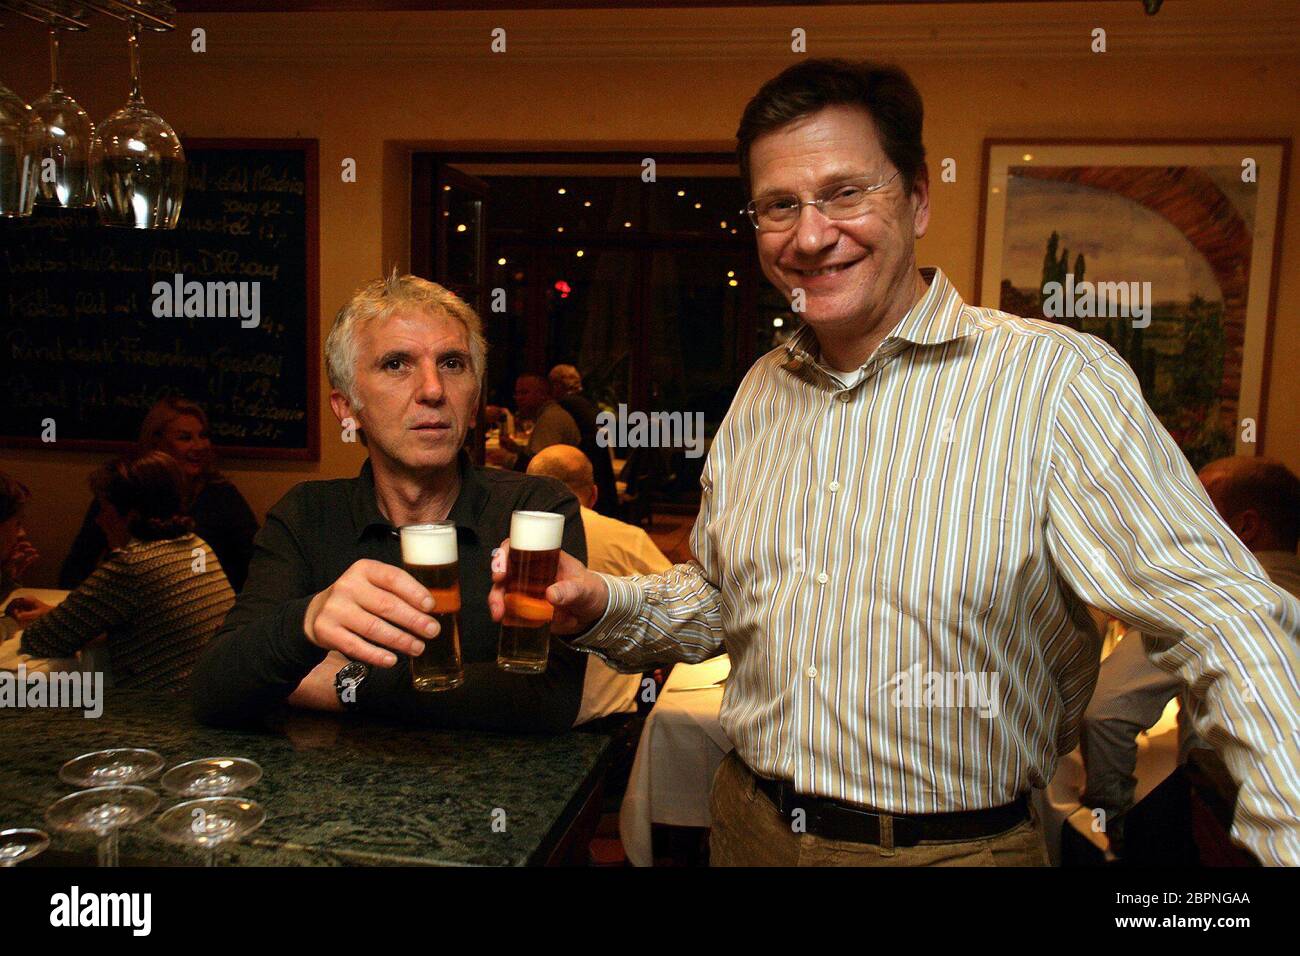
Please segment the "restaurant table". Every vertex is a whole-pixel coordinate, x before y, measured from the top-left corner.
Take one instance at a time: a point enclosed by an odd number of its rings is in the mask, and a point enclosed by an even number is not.
[[[730,658],[725,655],[697,665],[676,665],[646,720],[620,811],[620,834],[628,860],[638,866],[653,866],[652,824],[707,828],[711,825],[709,797],[713,775],[732,746],[718,721],[724,687],[715,683],[729,674]],[[1104,835],[1090,831],[1091,812],[1080,803],[1083,780],[1083,764],[1077,749],[1062,758],[1047,790],[1033,790],[1032,799],[1037,809],[1053,864],[1058,864],[1061,829],[1067,822],[1103,851],[1107,849]],[[1164,780],[1177,766],[1178,746],[1176,725],[1177,701],[1172,701],[1159,722],[1140,736],[1135,800],[1140,800]]]
[[[93,664],[102,662],[102,658],[97,658],[88,650],[84,661],[78,657],[62,658],[39,658],[19,652],[22,630],[16,630],[9,639],[0,641],[0,671],[17,672],[19,665],[25,665],[27,673],[55,673],[81,671],[87,669],[94,669]],[[57,589],[17,588],[2,602],[5,608],[16,598],[30,598],[39,600],[51,605],[59,605],[71,591]]]
[[[716,682],[726,678],[731,667],[726,654],[696,665],[676,664],[645,721],[620,811],[620,835],[628,860],[637,866],[653,866],[652,824],[708,828],[711,824],[709,794],[714,773],[732,746],[718,721],[724,687]]]
[[[57,780],[59,766],[79,754],[112,747],[149,747],[163,755],[167,768],[187,760],[213,756],[239,756],[255,760],[265,772],[261,780],[240,795],[259,802],[266,812],[265,824],[242,842],[218,850],[218,865],[519,865],[558,862],[581,841],[581,829],[598,818],[600,792],[611,751],[609,734],[579,731],[548,737],[409,728],[350,715],[294,711],[275,715],[261,732],[212,729],[191,718],[187,699],[119,689],[108,691],[102,717],[87,720],[78,709],[0,709],[0,827],[44,827],[45,808],[74,789]],[[154,817],[121,832],[121,865],[201,865],[205,853],[165,842],[154,828]],[[52,832],[51,862],[93,861],[93,838]],[[180,800],[164,792],[158,813]],[[147,784],[158,790],[158,777]]]
[[[1085,772],[1080,750],[1076,748],[1059,760],[1056,772],[1046,789],[1033,791],[1034,802],[1039,814],[1052,863],[1059,866],[1060,860],[1062,827],[1069,825],[1104,854],[1109,854],[1109,843],[1104,833],[1092,829],[1094,817],[1091,809],[1080,804],[1085,780]],[[1177,725],[1178,700],[1170,700],[1158,723],[1138,735],[1138,754],[1134,775],[1136,780],[1134,803],[1138,803],[1165,780],[1178,766],[1179,745]]]

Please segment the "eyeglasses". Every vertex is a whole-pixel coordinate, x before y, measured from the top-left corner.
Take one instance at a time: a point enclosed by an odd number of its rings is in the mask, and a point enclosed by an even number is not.
[[[789,230],[799,218],[805,205],[815,206],[822,215],[832,220],[844,220],[853,218],[865,212],[870,196],[891,183],[900,173],[896,171],[887,180],[874,183],[864,177],[849,180],[828,186],[819,191],[814,199],[803,201],[795,194],[772,196],[751,200],[744,209],[755,228],[760,231],[775,232]]]

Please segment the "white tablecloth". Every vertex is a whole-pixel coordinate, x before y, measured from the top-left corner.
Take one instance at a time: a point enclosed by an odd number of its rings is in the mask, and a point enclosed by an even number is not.
[[[645,724],[620,811],[620,834],[627,857],[636,866],[653,866],[651,831],[653,823],[694,827],[710,827],[709,796],[713,775],[732,746],[718,722],[724,688],[714,684],[730,672],[730,659],[725,655],[697,665],[676,665]],[[1084,775],[1079,749],[1063,757],[1047,790],[1033,793],[1053,864],[1059,863],[1060,832],[1067,819],[1099,848],[1106,850],[1105,837],[1090,830],[1091,813],[1080,804]],[[1136,800],[1141,800],[1177,767],[1176,701],[1172,701],[1159,722],[1139,737]]]
[[[730,659],[725,655],[697,665],[678,664],[673,670],[643,728],[620,813],[620,836],[628,858],[635,866],[652,866],[651,823],[697,827],[710,827],[709,794],[714,773],[732,746],[718,722],[724,687],[715,684],[730,671]]]
[[[22,630],[17,630],[11,638],[0,643],[0,670],[16,672],[20,665],[25,665],[28,673],[54,673],[80,671],[88,667],[75,657],[69,658],[38,658],[19,653]],[[54,605],[61,603],[70,592],[65,590],[30,588],[17,588],[3,601],[6,608],[13,599],[21,597],[32,598]]]

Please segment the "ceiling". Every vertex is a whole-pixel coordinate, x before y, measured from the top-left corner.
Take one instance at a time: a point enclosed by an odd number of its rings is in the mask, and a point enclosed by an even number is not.
[[[177,10],[184,13],[283,12],[392,12],[489,10],[635,9],[663,7],[695,8],[793,6],[804,7],[829,6],[968,4],[1004,2],[1070,3],[1126,3],[1133,6],[1154,2],[1158,7],[1164,0],[174,0]]]

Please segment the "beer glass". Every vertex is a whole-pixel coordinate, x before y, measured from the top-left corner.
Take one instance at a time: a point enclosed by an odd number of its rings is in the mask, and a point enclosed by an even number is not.
[[[545,596],[546,589],[556,580],[565,520],[563,515],[536,511],[515,511],[512,515],[509,552],[504,590],[504,612],[499,642],[498,667],[510,672],[536,674],[546,671],[553,608]]]
[[[427,643],[423,655],[410,658],[412,682],[415,690],[427,692],[443,691],[459,686],[464,678],[459,635],[458,620],[461,607],[456,529],[453,522],[443,521],[434,523],[400,527],[402,558],[404,568],[427,589],[435,604],[430,614],[439,623],[440,635],[432,640],[420,635]]]

